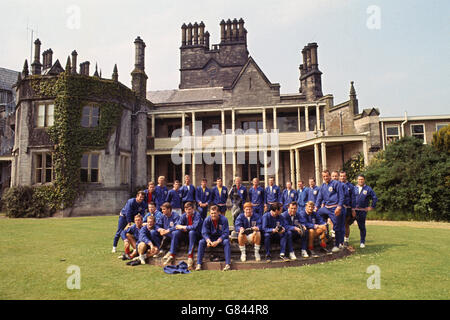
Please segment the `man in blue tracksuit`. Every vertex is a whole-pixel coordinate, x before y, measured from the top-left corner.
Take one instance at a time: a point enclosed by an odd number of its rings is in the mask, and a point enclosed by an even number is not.
[[[263,215],[262,220],[262,227],[264,234],[264,243],[266,255],[266,262],[271,262],[271,256],[270,251],[271,241],[275,239],[280,241],[280,259],[284,261],[290,261],[285,255],[287,238],[286,235],[286,228],[284,219],[281,217],[282,207],[282,203],[277,203],[270,206],[270,210]]]
[[[195,195],[196,191],[194,186],[191,183],[190,177],[189,175],[185,175],[185,185],[184,185],[180,188],[182,199],[182,207],[183,209],[186,202],[190,202],[195,203],[196,200]]]
[[[194,210],[194,206],[192,202],[187,202],[184,206],[184,212],[180,218],[176,227],[176,231],[173,232],[172,242],[172,246],[176,252],[179,241],[183,238],[188,240],[188,260],[187,264],[189,269],[191,270],[193,266],[194,247],[198,240],[201,236],[201,229],[203,220],[201,217],[200,213]],[[172,262],[174,256],[170,256],[167,263]]]
[[[212,205],[210,209],[210,214],[204,221],[202,227],[202,238],[199,243],[197,258],[197,262],[196,271],[200,271],[206,247],[216,247],[220,244],[222,244],[224,248],[225,260],[226,264],[223,271],[227,271],[231,269],[231,254],[229,238],[229,228],[228,221],[225,215],[220,214],[218,207],[216,205]]]
[[[307,190],[304,185],[304,183],[301,179],[299,182],[298,180],[297,191],[297,196],[298,210],[299,212],[303,210],[304,210],[307,201],[308,195]]]
[[[157,210],[160,211],[163,203],[166,202],[168,191],[167,187],[165,185],[165,177],[161,175],[158,179],[158,184],[155,188],[154,195],[155,193],[155,199],[154,201],[156,205]]]
[[[255,260],[260,262],[260,252],[262,223],[261,216],[257,214],[253,214],[253,208],[250,202],[246,202],[244,205],[244,212],[239,215],[235,220],[235,231],[238,232],[238,240],[239,248],[241,252],[241,261],[244,262],[246,261],[246,244],[248,243],[254,245]]]
[[[174,232],[178,223],[180,216],[179,214],[173,211],[170,203],[167,202],[162,205],[162,210],[163,216],[156,224],[155,230],[151,231],[152,238],[159,249],[162,247],[162,238],[167,239],[171,242],[171,246],[169,252],[164,256],[163,261],[164,262],[169,259],[172,255],[175,256],[176,252],[172,241]],[[173,261],[168,261],[169,263]]]
[[[344,223],[346,229],[347,222],[348,217],[352,215],[353,197],[354,190],[353,190],[355,186],[347,180],[347,176],[345,171],[340,171],[339,180],[342,184],[344,189],[344,201],[343,205],[344,207],[343,212],[345,213],[344,218]],[[339,240],[339,244],[342,245],[348,245],[348,237],[346,240],[345,236],[345,232],[344,232]]]
[[[255,177],[252,181],[253,185],[249,190],[248,195],[249,193],[249,200],[252,204],[253,208],[253,212],[260,215],[261,217],[264,213],[264,201],[265,197],[264,194],[264,190],[263,188],[259,186],[259,179]]]
[[[127,228],[131,227],[134,220],[134,218],[137,214],[141,214],[143,216],[146,208],[145,203],[145,191],[139,191],[136,196],[136,198],[132,198],[128,200],[119,215],[117,231],[116,231],[113,242],[113,247],[112,252],[115,253],[116,251],[118,241],[120,237],[122,231]]]
[[[363,248],[365,247],[366,230],[365,224],[367,212],[375,208],[376,204],[378,200],[376,195],[374,191],[370,187],[365,184],[365,179],[364,175],[358,175],[358,184],[354,187],[353,192],[353,202],[352,219],[348,221],[349,227],[356,218],[360,232],[360,247]],[[347,240],[350,233],[346,234]],[[370,200],[373,202],[369,205]]]
[[[319,189],[319,194],[315,205],[318,212],[325,222],[329,217],[333,224],[333,229],[335,232],[335,245],[332,250],[333,253],[339,252],[339,241],[341,234],[345,232],[345,220],[343,219],[342,211],[344,199],[344,191],[341,183],[336,180],[331,180],[331,176],[329,170],[324,170],[322,173],[322,177],[324,182]]]
[[[276,203],[281,202],[281,192],[280,188],[276,185],[275,186],[274,178],[270,177],[268,181],[268,186],[265,188],[264,193],[264,203],[267,207],[267,208],[272,204]]]
[[[320,245],[323,251],[328,254],[330,253],[326,247],[326,223],[317,212],[314,211],[315,202],[309,201],[306,204],[305,208],[300,214],[301,220],[301,224],[305,226],[307,230],[308,240],[308,248],[312,257],[319,257],[313,250],[314,246],[314,239],[319,236],[320,240]],[[303,249],[307,249],[304,246]]]
[[[146,207],[150,202],[154,202],[156,197],[155,194],[155,185],[153,181],[149,181],[148,184],[147,189],[144,190],[145,194],[145,198],[144,200],[146,203]]]
[[[306,201],[313,201],[315,204],[316,202],[319,191],[319,187],[316,184],[316,182],[314,178],[310,178],[309,180],[309,184],[308,188],[305,188],[308,190],[304,190],[307,192],[307,197]]]
[[[207,186],[207,179],[203,178],[201,182],[201,186],[197,187],[195,194],[197,206],[197,209],[200,214],[203,220],[207,217],[208,207],[211,200],[211,191]]]
[[[149,215],[150,216],[155,216],[155,221],[158,221],[163,215],[161,212],[156,209],[156,204],[153,202],[149,202],[151,203],[148,203],[146,212],[144,216],[143,221],[146,222]]]
[[[303,258],[307,258],[309,257],[306,251],[306,244],[307,240],[306,227],[301,224],[302,221],[300,213],[297,208],[297,203],[293,202],[288,205],[288,210],[283,212],[281,215],[285,221],[287,242],[287,247],[289,254],[289,258],[292,260],[297,260],[294,252],[293,243],[294,240],[300,239],[302,248],[301,253]]]
[[[145,259],[152,256],[156,255],[159,251],[159,249],[155,242],[154,235],[156,220],[155,216],[151,215],[147,217],[146,224],[140,229],[139,234],[139,241],[138,248],[139,258],[141,265],[146,263]]]
[[[292,184],[291,181],[287,181],[289,182],[286,182],[286,189],[284,189],[281,195],[281,202],[283,205],[283,212],[289,209],[288,208],[288,207],[291,202],[297,202],[297,191],[292,188]]]
[[[171,205],[172,211],[176,213],[180,216],[182,212],[182,196],[180,188],[180,182],[177,180],[174,181],[173,189],[170,190],[167,195],[166,200],[165,202],[169,202]]]
[[[212,190],[211,202],[212,204],[217,206],[218,207],[221,214],[225,215],[226,209],[227,209],[226,204],[228,196],[228,190],[226,186],[223,186],[223,182],[221,178],[219,176],[216,181],[216,185]]]

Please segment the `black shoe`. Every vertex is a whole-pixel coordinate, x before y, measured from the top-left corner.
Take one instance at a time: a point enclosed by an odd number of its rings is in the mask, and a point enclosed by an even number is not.
[[[315,258],[319,257],[317,253],[313,250],[311,249],[310,251],[309,249],[311,257]]]
[[[280,253],[280,259],[284,262],[288,262],[291,260],[288,258],[284,255],[281,255]]]
[[[265,258],[266,262],[269,263],[272,261],[271,256],[270,255],[266,255]]]
[[[131,260],[130,256],[125,253],[123,254],[121,259],[124,261],[127,260]]]
[[[321,250],[327,254],[329,255],[333,253],[332,252],[326,248],[325,247],[321,247]]]
[[[138,258],[138,260],[131,261],[130,265],[132,266],[136,266],[141,264],[141,262]]]

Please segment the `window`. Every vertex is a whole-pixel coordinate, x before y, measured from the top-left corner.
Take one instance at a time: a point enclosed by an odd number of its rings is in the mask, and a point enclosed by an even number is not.
[[[399,127],[397,126],[387,126],[386,129],[386,140],[387,144],[399,140],[400,137],[399,132]]]
[[[81,169],[80,176],[81,182],[86,183],[98,183],[99,181],[99,154],[93,153],[85,153],[87,154],[83,154],[81,161]]]
[[[261,121],[243,121],[242,123],[242,127],[243,131],[248,131],[246,130],[252,129],[256,131],[254,132],[259,132],[263,130],[263,122]]]
[[[36,153],[34,157],[35,173],[35,183],[48,183],[53,181],[53,162],[52,155],[51,153],[47,153],[43,152],[45,153]]]
[[[120,166],[121,180],[121,184],[129,184],[130,178],[130,158],[129,156],[121,155],[120,158]]]
[[[39,127],[48,127],[53,126],[54,122],[54,104],[52,103],[44,104],[46,103],[42,103],[37,105],[37,109],[36,126]]]
[[[439,123],[437,124],[436,125],[436,131],[438,131],[442,128],[447,126],[448,125],[450,124],[446,123]]]
[[[94,106],[84,106],[82,111],[82,115],[81,126],[86,128],[97,127],[99,123],[99,108]]]
[[[412,124],[411,127],[411,136],[415,137],[421,140],[425,143],[425,133],[424,124]]]

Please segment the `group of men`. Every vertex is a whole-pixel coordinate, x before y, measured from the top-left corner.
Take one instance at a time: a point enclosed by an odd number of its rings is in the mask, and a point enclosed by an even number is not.
[[[147,258],[160,256],[163,243],[170,242],[170,249],[163,258],[163,264],[168,265],[174,262],[180,240],[188,244],[188,268],[194,270],[194,248],[198,244],[196,270],[201,270],[206,247],[223,246],[226,264],[224,271],[231,269],[230,237],[237,238],[242,262],[247,261],[246,244],[254,246],[254,256],[256,261],[261,261],[260,250],[263,243],[266,263],[271,261],[271,244],[276,240],[280,245],[280,259],[284,261],[296,260],[293,243],[298,240],[301,244],[301,256],[305,258],[318,256],[314,249],[314,239],[320,238],[320,249],[329,254],[338,252],[348,245],[350,226],[356,219],[360,232],[360,247],[364,249],[366,233],[365,223],[367,212],[375,207],[377,198],[373,190],[365,184],[365,177],[359,174],[356,186],[347,181],[346,172],[322,171],[323,185],[317,187],[314,178],[309,179],[309,186],[305,187],[303,181],[299,181],[297,190],[293,189],[291,182],[287,182],[283,191],[275,184],[273,178],[269,178],[267,188],[260,187],[258,178],[254,178],[249,189],[242,185],[241,177],[236,177],[230,193],[220,177],[216,179],[216,184],[212,189],[208,188],[206,179],[201,179],[201,186],[195,187],[191,184],[189,175],[185,175],[185,183],[182,187],[177,179],[173,184],[173,189],[169,190],[165,185],[165,177],[159,177],[157,185],[150,181],[147,189],[138,192],[135,198],[129,199],[119,215],[118,227],[114,239],[112,252],[116,252],[118,240],[123,239],[125,252],[120,258],[130,260],[129,265],[145,264]],[[229,222],[225,215],[229,198],[236,212],[233,216],[234,232],[230,234]],[[326,247],[326,239],[328,235],[335,239],[331,253]]]

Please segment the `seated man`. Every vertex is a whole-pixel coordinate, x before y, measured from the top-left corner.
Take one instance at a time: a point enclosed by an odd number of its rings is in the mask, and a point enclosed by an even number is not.
[[[131,259],[137,256],[137,246],[139,243],[139,234],[140,230],[143,226],[143,220],[141,215],[136,215],[134,219],[134,225],[133,225],[129,228],[124,230],[123,233],[125,233],[124,246],[125,250],[125,254],[121,257],[123,261],[124,260]],[[131,254],[129,253],[130,247],[130,246],[134,249],[132,253]]]
[[[253,214],[253,208],[252,203],[248,202],[244,204],[244,213],[242,213],[236,218],[235,225],[235,230],[239,232],[238,237],[239,248],[241,252],[241,261],[244,262],[246,261],[246,244],[248,243],[254,245],[255,258],[256,262],[261,260],[259,252],[260,248],[261,240],[261,234],[262,224],[261,217],[257,214]]]
[[[192,202],[186,202],[184,206],[185,213],[181,216],[176,227],[176,231],[173,232],[172,242],[172,246],[176,252],[180,239],[184,238],[185,242],[188,238],[188,260],[187,264],[189,269],[191,270],[193,266],[193,255],[194,247],[197,241],[201,236],[202,219],[200,213],[194,210],[194,206]],[[168,259],[167,264],[173,261],[175,255],[171,255]]]
[[[286,244],[286,240],[285,223],[283,218],[281,217],[282,205],[281,203],[275,203],[270,206],[270,210],[263,215],[262,220],[262,227],[264,234],[264,241],[266,256],[266,262],[271,262],[270,247],[272,239],[276,239],[280,241],[281,250],[280,251],[280,259],[284,261],[290,261],[286,256],[285,258]]]
[[[145,223],[147,220],[148,216],[155,216],[155,220],[156,222],[161,218],[163,214],[159,211],[157,210],[156,205],[154,202],[150,202],[149,204],[148,202],[148,208],[144,217],[143,220]]]
[[[320,237],[321,242],[320,245],[323,251],[325,251],[328,255],[330,252],[326,248],[325,237],[326,239],[326,229],[327,231],[326,223],[317,212],[314,211],[314,207],[315,205],[313,201],[308,201],[305,207],[305,210],[300,213],[301,219],[301,223],[305,226],[307,230],[308,240],[308,248],[312,257],[319,257],[313,250],[314,244],[314,238]]]
[[[140,229],[139,234],[139,244],[137,245],[138,249],[139,256],[139,260],[141,264],[146,264],[145,260],[147,257],[151,257],[155,255],[159,252],[158,246],[156,245],[154,239],[153,241],[152,233],[155,229],[155,216],[148,216],[146,224]]]
[[[284,218],[286,227],[287,245],[290,259],[295,260],[297,259],[294,252],[293,245],[293,240],[300,239],[302,245],[302,249],[301,253],[303,258],[307,258],[309,257],[304,247],[306,247],[306,227],[301,224],[301,219],[300,214],[297,209],[298,204],[295,200],[288,205],[288,210],[282,213],[282,217]]]
[[[229,238],[229,227],[227,218],[224,215],[220,214],[218,206],[214,205],[210,207],[210,214],[203,223],[202,230],[202,234],[203,238],[200,240],[198,250],[196,271],[200,271],[206,246],[214,248],[220,244],[223,244],[226,264],[223,271],[227,271],[231,269],[231,254]]]
[[[156,225],[155,230],[152,231],[152,240],[161,250],[162,246],[162,242],[166,239],[171,242],[173,236],[173,232],[177,229],[175,227],[180,217],[177,213],[172,211],[172,207],[170,203],[166,202],[161,206],[163,214],[162,218],[158,221],[156,221]],[[164,261],[169,258],[170,255],[175,255],[175,251],[172,245],[169,251],[164,257],[163,260]]]

